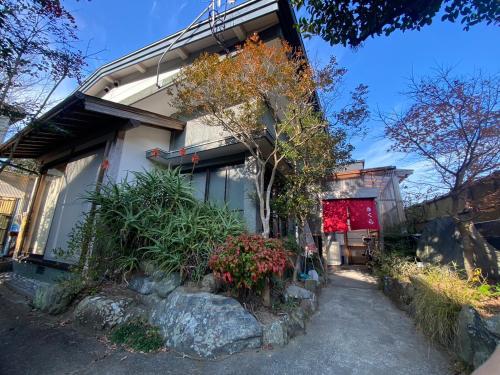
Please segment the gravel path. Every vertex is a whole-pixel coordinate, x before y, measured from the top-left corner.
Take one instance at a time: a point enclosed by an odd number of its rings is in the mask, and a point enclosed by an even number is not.
[[[0,374],[16,375],[21,374],[235,374],[303,374],[418,375],[451,374],[449,358],[431,345],[415,328],[413,322],[393,305],[376,287],[374,279],[358,271],[340,271],[331,276],[329,287],[323,289],[320,299],[320,309],[308,324],[306,335],[295,338],[284,348],[246,352],[216,361],[193,360],[171,352],[159,353],[150,355],[131,353],[118,349],[111,349],[102,342],[102,338],[81,332],[65,322],[65,317],[48,317],[30,309],[19,296],[0,286]]]

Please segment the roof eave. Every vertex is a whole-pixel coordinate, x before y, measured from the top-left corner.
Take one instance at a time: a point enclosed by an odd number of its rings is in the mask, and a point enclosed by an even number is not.
[[[102,66],[86,79],[78,89],[80,91],[85,92],[106,76],[108,76],[122,69],[128,68],[149,59],[161,56],[163,52],[179,35],[182,30],[140,49]],[[251,14],[255,13],[254,18],[261,17],[263,14],[276,13],[280,10],[279,5],[284,0],[251,0],[231,9],[226,12],[225,22],[231,25],[231,29],[243,23],[248,21],[245,17]],[[206,37],[204,33],[211,30],[207,19],[196,24],[191,28],[192,32],[187,32],[175,45],[171,52]],[[291,29],[294,25],[289,25]]]

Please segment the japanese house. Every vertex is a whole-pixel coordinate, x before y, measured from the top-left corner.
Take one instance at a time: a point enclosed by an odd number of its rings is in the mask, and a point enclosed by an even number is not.
[[[178,119],[172,117],[176,110],[169,102],[168,88],[182,67],[188,65],[202,52],[226,53],[213,35],[209,20],[194,24],[181,38],[181,32],[166,37],[103,66],[87,78],[77,91],[42,116],[36,127],[28,127],[0,147],[0,157],[35,158],[41,165],[41,174],[37,179],[27,217],[23,220],[16,248],[16,255],[40,266],[62,267],[78,259],[61,259],[57,250],[66,248],[69,234],[74,226],[90,208],[80,197],[89,189],[95,188],[96,184],[132,178],[130,172],[153,168],[159,165],[185,168],[191,172],[193,155],[197,158],[192,181],[197,198],[217,202],[226,202],[232,209],[240,211],[250,231],[257,231],[259,226],[257,204],[252,197],[254,183],[247,173],[252,161],[245,147],[220,130],[203,124],[203,118]],[[228,51],[233,49],[255,31],[265,43],[276,43],[282,38],[295,47],[303,48],[301,37],[294,26],[296,16],[286,0],[251,0],[226,11],[217,32]],[[157,66],[161,58],[158,80],[161,88],[157,87]],[[165,54],[166,48],[175,41],[175,45]],[[266,142],[267,134],[262,137],[262,142]]]
[[[411,174],[411,170],[401,169],[391,166],[372,168],[364,168],[364,161],[358,161],[347,166],[343,171],[335,173],[326,178],[324,191],[322,197],[322,214],[321,231],[323,238],[323,253],[327,260],[327,264],[333,266],[344,264],[362,264],[366,262],[369,255],[367,251],[369,246],[379,246],[384,233],[404,231],[405,215],[400,189],[400,183]]]

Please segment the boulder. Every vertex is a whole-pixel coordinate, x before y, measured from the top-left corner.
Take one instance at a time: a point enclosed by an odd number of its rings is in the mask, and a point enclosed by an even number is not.
[[[288,342],[288,329],[287,325],[286,318],[280,318],[263,325],[263,334],[262,339],[263,345],[280,346],[285,346]]]
[[[153,275],[153,278],[158,277],[158,279],[154,281],[153,291],[161,298],[165,298],[176,288],[181,284],[181,279],[179,273],[171,273],[173,274],[166,275],[159,279],[158,275]]]
[[[124,297],[111,297],[102,295],[86,296],[77,306],[74,311],[74,319],[82,326],[98,330],[105,330],[113,328],[117,325],[125,323],[133,319],[137,319],[143,317],[143,312],[138,308],[133,299]]]
[[[165,339],[165,344],[181,352],[202,357],[214,357],[219,355],[236,353],[248,348],[257,348],[261,346],[262,336],[262,328],[255,318],[250,314],[235,300],[231,298],[208,293],[190,293],[179,288],[168,296],[166,300],[161,300],[152,306],[150,316],[150,323],[159,327],[161,332]]]
[[[33,303],[34,307],[44,312],[54,315],[59,314],[67,310],[68,307],[79,290],[73,288],[69,288],[62,284],[44,284],[36,289],[35,295],[33,299]]]
[[[287,315],[285,320],[286,324],[288,337],[291,338],[305,333],[306,323],[307,316],[305,312],[302,308],[298,308],[293,310],[290,314]]]
[[[286,288],[284,296],[285,296],[285,300],[294,299],[302,300],[303,299],[316,299],[315,293],[312,292],[308,290],[292,284],[293,285],[290,285]]]
[[[317,299],[304,299],[300,301],[300,307],[304,312],[307,316],[311,316],[317,309]]]
[[[181,279],[179,273],[167,274],[161,271],[155,271],[151,276],[137,275],[134,276],[129,283],[128,288],[142,295],[149,295],[154,293],[161,298],[165,298],[176,288],[181,284]]]
[[[218,292],[221,288],[221,282],[217,279],[213,273],[211,273],[204,276],[201,282],[201,288],[202,290],[210,293],[214,293]]]
[[[148,276],[136,275],[131,280],[128,285],[128,288],[140,294],[144,295],[148,295],[152,293],[154,289],[154,284],[153,280],[149,277]]]
[[[465,305],[460,312],[457,321],[458,328],[456,338],[456,353],[460,359],[476,368],[486,361],[494,351],[497,345],[500,344],[500,337],[489,329],[489,325],[485,321],[474,308]],[[487,320],[492,322],[499,318],[497,314],[497,318],[494,317]]]
[[[487,318],[483,318],[484,321],[488,330],[489,331],[498,338],[500,338],[500,313],[499,313]]]
[[[13,270],[13,266],[12,259],[0,259],[0,273],[6,272],[10,272]]]
[[[423,262],[447,264],[456,263],[460,269],[464,269],[463,246],[463,242],[459,230],[451,217],[440,217],[427,222],[418,241],[417,248],[417,255]],[[500,279],[499,271],[500,265],[500,251],[496,249],[487,242],[478,241],[482,234],[473,226],[473,235],[472,240],[475,251],[475,260],[476,266],[482,270],[483,274],[493,279]]]
[[[397,307],[413,316],[413,307],[412,302],[414,298],[415,292],[415,285],[411,282],[400,281],[396,279],[392,278],[388,276],[384,276],[382,280],[382,292],[386,295],[395,303]],[[418,278],[416,275],[413,279],[418,283]]]

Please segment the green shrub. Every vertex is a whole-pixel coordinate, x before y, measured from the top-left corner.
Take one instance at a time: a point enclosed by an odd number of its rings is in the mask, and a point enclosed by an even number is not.
[[[75,227],[68,246],[71,251],[86,253],[91,248],[89,259],[90,268],[98,278],[106,273],[114,276],[124,275],[137,268],[140,261],[149,260],[166,273],[180,272],[183,277],[198,280],[205,274],[209,257],[213,249],[220,244],[230,235],[237,235],[243,232],[244,226],[241,217],[225,207],[217,207],[208,203],[199,202],[194,198],[188,179],[177,169],[156,169],[133,173],[134,180],[103,185],[99,191],[88,193],[86,200],[97,208]]]
[[[387,276],[391,277],[400,281],[409,281],[410,276],[415,276],[423,271],[417,264],[414,259],[410,258],[402,257],[391,254],[381,254],[373,261],[375,270],[375,273],[379,276]]]
[[[163,340],[157,328],[140,321],[129,323],[119,326],[113,330],[109,338],[111,342],[115,344],[124,345],[132,350],[146,353],[156,351],[163,347]]]
[[[273,275],[282,275],[289,262],[288,256],[290,255],[285,249],[281,240],[275,239],[266,239],[259,235],[252,235],[244,234],[237,237],[229,236],[224,244],[218,247],[210,259],[209,263],[209,267],[213,270],[215,275],[231,287],[237,290],[246,289],[250,290],[261,291],[264,287],[266,279]]]
[[[500,284],[498,283],[495,285],[484,284],[486,283],[480,285],[477,289],[480,295],[486,298],[500,298]]]

